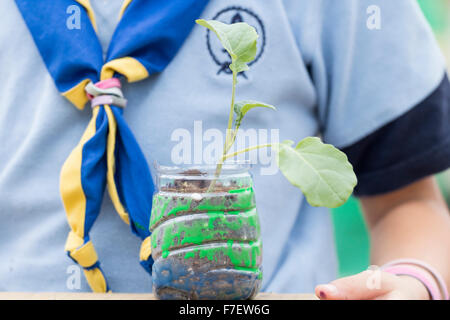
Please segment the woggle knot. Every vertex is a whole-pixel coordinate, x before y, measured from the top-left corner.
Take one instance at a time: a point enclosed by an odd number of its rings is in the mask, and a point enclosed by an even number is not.
[[[152,273],[152,268],[154,261],[151,255],[152,246],[151,245],[151,236],[148,236],[142,241],[140,251],[140,263],[145,270],[150,273],[150,276]]]
[[[121,85],[120,81],[116,78],[112,78],[106,80],[100,81],[94,84],[95,83],[90,82],[86,85],[85,89],[87,96],[91,102],[91,107],[93,108],[99,105],[112,105],[124,108],[127,104],[127,100],[125,99],[121,89]]]
[[[91,241],[84,242],[84,239],[79,236],[75,233],[71,231],[68,236],[66,243],[65,249],[70,257],[81,266],[85,269],[91,269],[98,265],[98,257],[93,245]]]

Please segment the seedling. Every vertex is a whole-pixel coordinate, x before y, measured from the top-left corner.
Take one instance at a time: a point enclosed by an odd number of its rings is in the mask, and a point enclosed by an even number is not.
[[[352,192],[357,182],[353,169],[345,154],[330,144],[324,144],[318,137],[307,137],[294,146],[294,141],[288,140],[279,143],[265,144],[253,146],[233,153],[229,152],[234,143],[242,121],[249,110],[256,108],[264,108],[276,110],[274,106],[253,100],[235,101],[237,81],[237,74],[249,70],[248,64],[254,60],[257,52],[257,43],[258,35],[255,29],[246,23],[226,24],[218,21],[198,19],[196,23],[214,32],[225,49],[231,57],[231,63],[229,67],[232,72],[232,96],[225,141],[222,155],[218,162],[215,173],[216,179],[220,176],[223,164],[227,159],[235,157],[239,154],[262,148],[272,148],[277,154],[277,164],[280,170],[290,183],[299,188],[312,206],[321,206],[334,208],[344,204]],[[213,180],[210,185],[209,190],[213,190],[217,180]]]

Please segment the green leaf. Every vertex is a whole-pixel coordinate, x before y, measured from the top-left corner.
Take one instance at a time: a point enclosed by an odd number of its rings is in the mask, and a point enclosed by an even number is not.
[[[241,101],[234,104],[234,111],[236,115],[235,124],[235,128],[239,128],[240,125],[243,118],[248,111],[254,108],[259,107],[269,108],[273,110],[277,110],[274,106],[266,104],[261,102],[249,100],[244,100],[246,101]]]
[[[249,69],[247,64],[255,59],[257,51],[257,41],[258,35],[255,29],[246,23],[240,22],[242,23],[226,24],[218,21],[198,19],[196,23],[207,28],[215,33],[225,49],[230,55],[232,59],[232,63],[229,68],[234,72],[238,73]]]
[[[249,100],[243,100],[245,101],[240,101],[234,104],[234,111],[238,117],[241,116],[243,117],[250,110],[254,108],[259,107],[269,108],[273,110],[277,110],[274,106],[266,104],[261,102]]]
[[[313,137],[308,137],[299,142],[296,147],[292,147],[293,141],[287,140],[275,146],[278,155],[277,159],[280,170],[289,181],[293,185],[301,189],[307,200],[313,206],[322,206],[331,208],[335,208],[345,203],[352,193],[357,181],[356,176],[353,171],[352,165],[348,162],[347,155],[329,144],[324,144],[319,138]]]

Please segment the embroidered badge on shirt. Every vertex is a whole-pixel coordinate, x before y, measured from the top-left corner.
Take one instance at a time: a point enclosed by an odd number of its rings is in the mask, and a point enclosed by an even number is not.
[[[250,9],[236,6],[231,6],[220,11],[211,19],[220,21],[229,24],[241,22],[245,22],[254,27],[259,35],[258,44],[258,49],[255,60],[248,64],[250,66],[258,62],[263,54],[266,43],[266,34],[263,22],[259,16]],[[211,37],[210,30],[207,30],[206,38],[208,51],[213,60],[218,67],[217,76],[223,73],[231,75],[232,73],[228,66],[231,64],[231,58],[226,50],[225,50],[216,37]],[[238,74],[246,79],[248,78],[244,71]]]

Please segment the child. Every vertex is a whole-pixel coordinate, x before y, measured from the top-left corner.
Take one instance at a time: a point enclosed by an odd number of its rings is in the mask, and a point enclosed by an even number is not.
[[[450,279],[450,217],[432,175],[450,167],[450,141],[449,84],[445,73],[444,62],[430,30],[414,0],[335,1],[259,0],[210,0],[200,18],[229,22],[244,21],[255,27],[260,35],[257,56],[250,71],[240,75],[238,96],[244,98],[257,97],[278,107],[277,114],[261,113],[247,118],[243,128],[278,128],[281,140],[320,134],[325,142],[331,143],[345,151],[360,180],[354,194],[359,197],[371,232],[372,264],[381,266],[398,259],[414,259],[421,262],[404,260],[380,273],[379,286],[368,286],[374,273],[369,271],[347,278],[335,280],[337,267],[331,221],[327,209],[309,207],[299,191],[290,185],[281,174],[262,176],[255,170],[256,195],[262,225],[264,278],[262,290],[276,292],[315,292],[321,299],[415,299],[444,298],[445,290],[433,276],[439,274],[449,286]],[[14,1],[1,1],[0,6],[1,18],[0,40],[3,45],[0,63],[1,86],[0,127],[1,148],[0,161],[0,291],[45,291],[90,290],[85,281],[78,287],[67,282],[74,263],[63,254],[68,228],[59,193],[59,173],[64,161],[78,142],[92,114],[90,107],[80,111],[61,98]],[[178,128],[192,129],[193,121],[202,119],[204,128],[224,128],[223,117],[227,110],[229,92],[225,89],[231,80],[226,68],[228,57],[198,25],[192,31],[176,56],[162,73],[135,84],[121,83],[130,107],[123,112],[149,162],[171,163],[169,142],[172,132]],[[102,212],[91,233],[113,292],[151,292],[151,280],[136,261],[139,242],[121,222],[107,197],[103,203]],[[105,54],[116,25],[122,1],[92,0],[99,39]],[[87,21],[83,20],[78,30],[75,23],[74,32],[84,32]],[[61,28],[67,28],[67,21],[61,21]],[[84,12],[78,2],[70,1]]]

